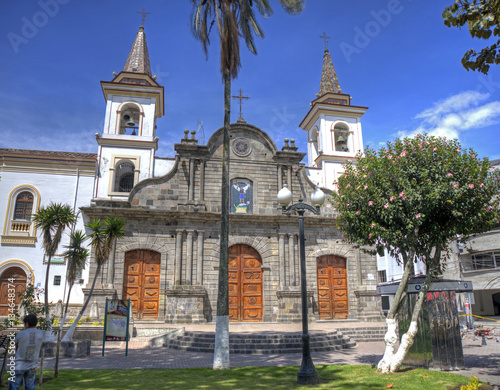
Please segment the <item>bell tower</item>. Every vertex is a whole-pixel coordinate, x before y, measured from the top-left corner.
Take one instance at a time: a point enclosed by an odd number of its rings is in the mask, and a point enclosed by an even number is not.
[[[158,146],[158,138],[156,134],[156,121],[164,115],[164,89],[155,80],[157,76],[152,76],[144,28],[141,24],[123,69],[119,74],[113,73],[115,77],[112,81],[100,81],[106,103],[105,121],[102,135],[96,134],[98,146],[98,163],[93,195],[94,199],[120,199],[125,200],[134,186],[140,181],[154,176],[154,156]]]
[[[363,150],[361,123],[360,119],[368,107],[355,106],[351,105],[351,96],[342,92],[327,44],[328,37],[324,34],[320,38],[325,39],[325,48],[323,58],[323,65],[319,93],[315,94],[317,98],[310,103],[311,108],[299,126],[308,133],[308,175],[311,180],[323,187],[334,189],[333,184],[343,172],[342,163],[350,159],[354,159],[357,153]]]

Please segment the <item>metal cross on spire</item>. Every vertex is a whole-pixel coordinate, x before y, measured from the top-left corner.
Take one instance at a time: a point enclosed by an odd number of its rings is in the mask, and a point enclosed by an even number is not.
[[[323,39],[324,39],[325,45],[325,50],[328,50],[327,46],[329,38],[330,39],[332,38],[328,36],[327,36],[325,32],[324,31],[322,36],[318,36]]]
[[[144,7],[142,11],[138,11],[136,12],[142,15],[142,20],[141,25],[143,25],[145,21],[146,16],[150,14],[150,12],[147,12]]]
[[[242,100],[245,99],[249,99],[249,97],[248,96],[244,96],[243,97],[241,87],[239,90],[239,95],[233,96],[235,95],[231,96],[234,98],[239,99],[239,118],[242,119]]]

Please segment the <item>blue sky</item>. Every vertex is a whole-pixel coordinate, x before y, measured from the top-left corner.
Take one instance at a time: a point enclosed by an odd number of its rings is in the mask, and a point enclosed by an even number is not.
[[[472,47],[480,48],[486,43],[471,38],[467,30],[445,27],[441,17],[442,11],[451,1],[412,0],[368,1],[307,0],[305,11],[297,17],[285,14],[276,0],[272,0],[274,15],[260,21],[266,37],[256,40],[258,55],[254,56],[241,44],[242,66],[238,78],[232,82],[234,96],[240,88],[251,98],[243,103],[243,115],[246,121],[268,132],[280,149],[284,138],[295,138],[300,151],[306,152],[306,133],[298,127],[319,89],[324,43],[319,37],[324,32],[331,37],[328,45],[342,90],[353,97],[351,104],[370,107],[362,119],[364,145],[376,148],[396,137],[422,131],[459,138],[463,146],[474,148],[481,157],[500,158],[500,68],[494,66],[488,75],[467,71],[459,64],[463,53]],[[205,142],[223,123],[223,88],[219,67],[218,38],[214,33],[208,61],[204,55],[200,43],[192,37],[189,22],[192,3],[188,0],[165,1],[95,0],[53,0],[25,1],[3,0],[0,6],[0,42],[2,81],[0,92],[0,147],[87,152],[97,152],[94,133],[102,132],[105,104],[99,82],[112,80],[112,71],[119,72],[123,67],[142,18],[135,12],[144,8],[151,13],[146,20],[145,29],[153,74],[157,74],[159,83],[165,87],[165,116],[159,120],[157,134],[161,138],[157,156],[174,156],[173,144],[182,138],[184,129],[197,129],[199,120],[203,122]],[[236,121],[238,114],[237,100],[233,100],[232,119]]]

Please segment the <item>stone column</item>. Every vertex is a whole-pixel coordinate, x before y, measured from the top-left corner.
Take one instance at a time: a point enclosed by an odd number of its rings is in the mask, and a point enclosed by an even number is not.
[[[195,160],[191,159],[189,161],[189,183],[188,200],[194,200],[194,161]]]
[[[181,231],[177,231],[176,236],[176,244],[175,259],[175,263],[174,284],[177,285],[181,285],[182,260],[182,240],[183,232]]]
[[[190,285],[192,284],[192,280],[193,258],[193,231],[188,231],[187,234],[187,238],[186,243],[187,247],[186,262],[186,272],[185,283],[186,285]]]
[[[282,189],[283,187],[283,183],[282,166],[280,165],[277,166],[278,172],[278,191]]]
[[[295,235],[290,233],[289,238],[289,269],[290,271],[289,275],[290,279],[289,280],[289,284],[292,286],[297,286],[296,282],[297,278],[296,273],[296,269],[295,248]]]
[[[361,253],[360,249],[357,249],[356,252],[356,272],[357,282],[358,286],[364,285],[361,272]],[[347,268],[347,264],[346,262],[346,266]]]
[[[280,279],[279,284],[282,289],[286,284],[285,281],[285,234],[281,233],[280,232],[278,237],[279,241],[279,273]]]
[[[290,166],[288,167],[287,168],[287,178],[288,188],[293,194],[292,183],[292,172],[293,168],[294,167]]]
[[[201,159],[200,163],[199,188],[199,199],[200,201],[204,201],[204,194],[205,174],[205,161]]]
[[[196,279],[196,283],[199,285],[203,285],[203,254],[204,236],[204,232],[202,231],[198,231],[197,244],[197,262]]]

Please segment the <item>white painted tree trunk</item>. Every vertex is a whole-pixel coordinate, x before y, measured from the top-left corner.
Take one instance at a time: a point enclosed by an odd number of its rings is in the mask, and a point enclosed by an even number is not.
[[[385,352],[383,357],[378,364],[378,371],[384,374],[390,373],[390,369],[391,363],[395,353],[398,341],[397,323],[395,319],[391,319],[387,318],[386,321],[387,327],[387,331],[384,340],[386,345]]]
[[[68,330],[62,339],[63,342],[70,341],[74,340],[73,339],[73,335],[76,329],[78,323],[82,316],[82,313],[80,312],[74,322],[73,322]]]
[[[48,319],[49,326],[45,333],[44,341],[57,341],[57,333],[54,332],[50,319],[50,315],[49,314],[47,321]]]
[[[408,330],[402,337],[400,345],[397,352],[393,356],[390,362],[390,372],[395,372],[399,370],[407,353],[412,345],[413,345],[414,339],[417,333],[418,329],[417,321],[412,321]]]
[[[229,346],[229,316],[217,316],[216,321],[216,329],[214,350],[214,354],[213,369],[230,369]]]
[[[383,358],[379,363],[378,367],[378,371],[386,374],[395,372],[399,370],[402,364],[404,359],[413,343],[418,330],[418,323],[417,323],[432,277],[431,271],[427,270],[427,275],[419,293],[412,313],[410,325],[406,333],[402,336],[400,344],[396,352],[394,352],[397,342],[396,323],[396,319],[387,319],[388,330],[385,337],[386,347],[386,351]]]

